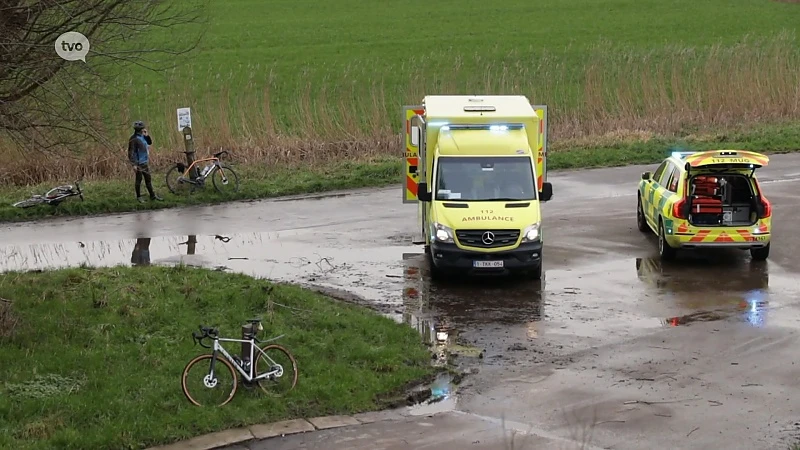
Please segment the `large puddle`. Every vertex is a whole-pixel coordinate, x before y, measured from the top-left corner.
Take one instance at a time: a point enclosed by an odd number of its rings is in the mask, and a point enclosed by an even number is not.
[[[684,258],[670,265],[653,258],[608,259],[567,268],[547,269],[542,283],[500,278],[462,279],[431,283],[420,246],[396,246],[396,238],[377,243],[345,241],[336,233],[310,233],[303,231],[222,235],[194,235],[129,239],[114,241],[60,242],[0,247],[0,271],[27,270],[86,265],[151,264],[185,264],[239,272],[254,276],[321,287],[354,294],[375,305],[383,313],[418,330],[432,344],[437,332],[448,334],[447,344],[457,345],[465,339],[471,343],[501,340],[527,341],[548,337],[568,340],[626,335],[645,329],[668,326],[685,326],[697,321],[732,320],[756,326],[798,326],[793,316],[775,311],[793,306],[786,301],[795,298],[800,288],[795,279],[770,262],[756,266],[744,258]]]

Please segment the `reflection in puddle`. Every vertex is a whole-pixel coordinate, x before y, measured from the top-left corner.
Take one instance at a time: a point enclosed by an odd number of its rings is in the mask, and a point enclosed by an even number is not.
[[[150,265],[151,261],[150,256],[150,251],[149,249],[151,241],[151,238],[138,238],[135,245],[131,255],[131,263],[134,265]]]
[[[346,292],[371,302],[380,312],[419,331],[436,355],[436,364],[441,365],[450,357],[479,358],[489,353],[502,353],[512,346],[555,339],[562,345],[585,346],[588,340],[631,335],[642,330],[661,328],[667,323],[684,324],[705,320],[733,320],[735,316],[755,326],[767,326],[766,313],[780,307],[778,299],[795,298],[800,285],[771,262],[751,265],[746,258],[730,258],[717,261],[683,258],[669,265],[650,258],[607,259],[561,268],[546,268],[541,283],[504,277],[455,279],[431,282],[425,257],[419,246],[400,246],[339,232],[320,231],[312,233],[291,230],[259,233],[192,235],[101,241],[15,245],[0,248],[0,271],[44,269],[84,265],[153,264],[183,264],[236,272],[257,277]],[[772,314],[768,325],[798,327],[792,315]]]
[[[656,258],[637,258],[636,263],[637,275],[639,279],[653,288],[679,309],[689,309],[690,313],[667,318],[662,321],[665,326],[681,326],[699,322],[730,320],[744,322],[756,327],[764,327],[768,307],[770,303],[770,279],[767,265],[736,258],[712,259],[693,257],[676,261],[664,262]]]
[[[421,253],[407,253],[403,255],[404,271],[402,291],[403,310],[403,321],[419,331],[425,342],[431,345],[436,352],[437,361],[446,361],[448,357],[479,358],[483,357],[483,349],[476,346],[475,332],[485,326],[494,326],[508,333],[513,330],[523,330],[529,340],[539,337],[538,325],[544,318],[543,286],[538,283],[500,277],[456,279],[432,282],[425,256]],[[489,337],[489,332],[477,331],[482,337]],[[464,336],[465,331],[471,332]]]
[[[674,327],[688,325],[695,322],[703,322],[723,320],[734,320],[747,323],[755,327],[761,327],[765,326],[766,313],[768,306],[768,302],[755,299],[751,299],[740,303],[736,309],[709,311],[702,311],[677,317],[668,318],[664,320],[664,325]],[[760,293],[755,293],[752,295],[757,295]]]
[[[408,414],[415,416],[428,415],[448,411],[455,409],[457,402],[457,398],[452,377],[448,372],[439,374],[430,387],[430,397],[426,400],[420,403],[408,407]]]
[[[340,233],[337,240],[330,233],[302,234],[290,231],[208,236],[192,235],[130,239],[115,241],[91,241],[79,243],[52,243],[8,246],[0,249],[0,271],[38,270],[81,266],[110,266],[122,264],[182,264],[233,271],[257,277],[347,291],[383,306],[383,310],[395,310],[403,304],[394,288],[399,280],[388,277],[398,273],[402,266],[400,257],[404,247],[385,247],[381,244],[347,241],[347,245],[343,245]],[[336,246],[330,246],[328,241],[335,242]]]

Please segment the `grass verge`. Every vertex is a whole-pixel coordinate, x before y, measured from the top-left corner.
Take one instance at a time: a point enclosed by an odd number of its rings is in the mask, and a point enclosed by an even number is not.
[[[228,428],[299,417],[352,413],[377,409],[394,400],[405,385],[432,375],[428,353],[414,330],[362,308],[334,301],[298,287],[273,284],[246,276],[185,267],[117,267],[107,268],[72,268],[52,272],[0,273],[0,332],[2,379],[0,402],[0,448],[33,449],[145,448]],[[241,387],[229,405],[211,411],[192,406],[181,393],[180,377],[185,363],[206,349],[193,345],[190,334],[201,324],[219,326],[223,337],[237,337],[244,319],[262,316],[265,330],[261,338],[286,334],[277,342],[289,349],[298,361],[299,384],[286,398],[278,399]]]
[[[45,184],[30,187],[0,187],[0,222],[12,222],[62,216],[82,216],[107,213],[117,213],[191,205],[214,204],[227,201],[260,199],[293,194],[324,192],[333,190],[397,185],[399,190],[403,167],[400,158],[375,157],[363,162],[346,162],[302,168],[269,169],[254,167],[240,169],[234,165],[240,176],[240,193],[225,195],[217,193],[211,185],[199,193],[184,197],[174,196],[167,191],[162,170],[154,175],[154,186],[166,201],[141,204],[136,201],[133,194],[133,176],[126,180],[93,181],[84,183],[85,201],[70,199],[58,207],[43,205],[27,209],[14,208],[11,204],[29,196],[31,192],[42,193],[55,185]],[[575,141],[569,147],[553,148],[548,159],[548,170],[573,169],[655,163],[664,158],[671,147],[688,147],[698,150],[720,148],[745,149],[771,153],[782,153],[800,150],[800,123],[690,136],[675,140],[660,138],[641,139],[634,136],[630,138],[612,135],[585,142]]]

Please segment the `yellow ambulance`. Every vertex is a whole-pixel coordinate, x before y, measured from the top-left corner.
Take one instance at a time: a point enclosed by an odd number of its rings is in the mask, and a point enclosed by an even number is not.
[[[540,203],[552,199],[552,185],[546,181],[547,132],[547,106],[532,105],[526,97],[519,95],[475,96],[453,95],[431,95],[425,97],[420,105],[405,106],[403,112],[406,169],[403,191],[403,203],[418,203],[418,237],[414,243],[424,243],[432,274],[437,275],[444,272],[481,273],[522,273],[537,280],[541,279],[543,260],[543,235]]]

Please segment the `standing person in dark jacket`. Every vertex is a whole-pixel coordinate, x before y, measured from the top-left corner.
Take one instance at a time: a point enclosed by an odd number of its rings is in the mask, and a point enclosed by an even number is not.
[[[161,201],[164,199],[155,194],[152,184],[151,176],[149,166],[149,146],[152,145],[152,140],[147,131],[145,125],[141,120],[134,123],[134,133],[129,140],[128,155],[130,161],[133,166],[136,173],[135,180],[135,192],[138,201],[143,203],[144,199],[141,195],[141,184],[143,179],[151,199]]]

